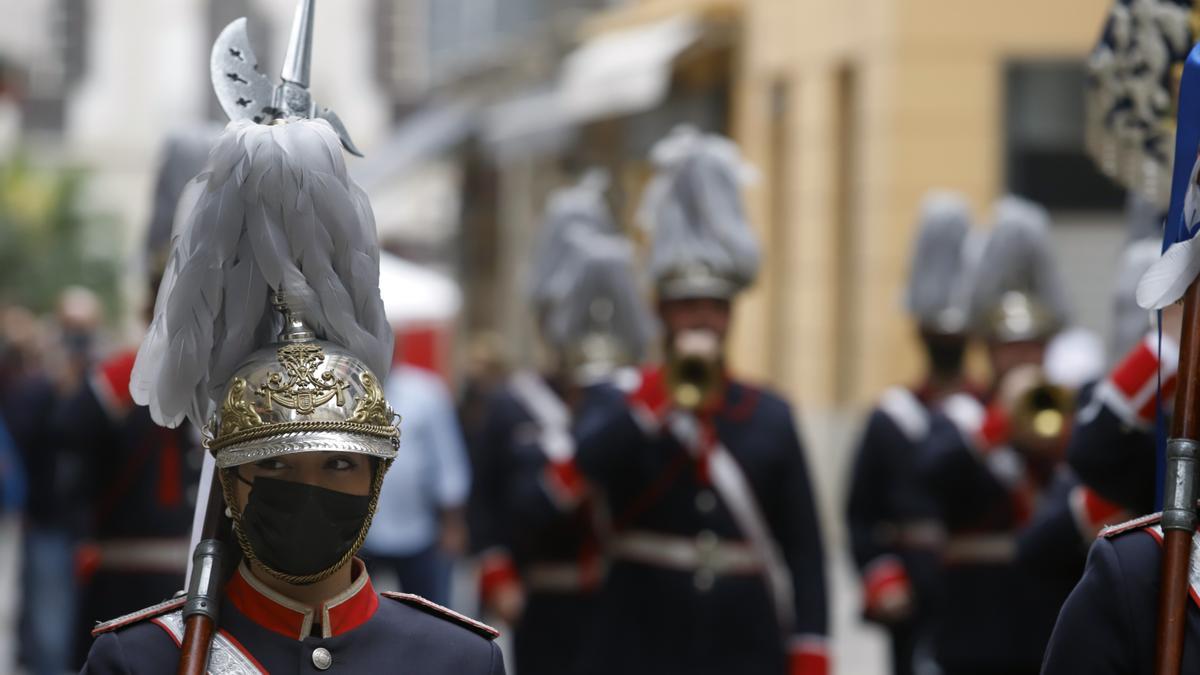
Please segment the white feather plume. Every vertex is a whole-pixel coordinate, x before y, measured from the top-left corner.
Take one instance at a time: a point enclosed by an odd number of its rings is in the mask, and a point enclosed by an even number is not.
[[[267,299],[272,291],[282,291],[320,337],[350,350],[380,377],[388,372],[393,340],[378,289],[379,255],[374,218],[367,196],[348,176],[338,136],[324,119],[265,126],[245,120],[231,122],[213,149],[204,171],[196,178],[197,188],[184,193],[194,203],[177,225],[171,256],[158,293],[153,322],[137,356],[130,389],[136,403],[148,406],[156,423],[174,427],[186,416],[202,427],[212,413],[213,403],[237,367],[255,351],[275,341],[279,320]]]
[[[653,241],[650,254],[650,273],[658,281],[681,269],[700,263],[733,282],[740,289],[753,283],[759,271],[762,253],[745,212],[741,194],[741,187],[756,180],[756,172],[742,158],[736,145],[727,138],[702,132],[687,125],[679,125],[651,149],[651,157],[658,171],[645,190],[637,215],[638,222]]]

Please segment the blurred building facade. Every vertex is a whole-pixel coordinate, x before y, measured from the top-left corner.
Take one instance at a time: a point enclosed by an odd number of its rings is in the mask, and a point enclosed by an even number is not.
[[[915,374],[918,357],[899,300],[914,212],[924,190],[937,186],[963,190],[986,218],[986,203],[1008,188],[1043,199],[1053,176],[1088,168],[1078,145],[1081,97],[1053,95],[1081,83],[1081,64],[1098,32],[1108,1],[1043,4],[1032,0],[977,4],[936,0],[345,0],[319,4],[314,90],[345,119],[369,157],[357,169],[375,200],[382,233],[404,253],[442,263],[466,284],[465,331],[497,330],[518,362],[537,358],[529,317],[513,301],[522,294],[525,257],[547,192],[585,164],[604,166],[613,175],[613,207],[630,229],[652,142],[679,121],[732,135],[762,175],[746,193],[768,254],[764,277],[742,304],[735,340],[736,365],[749,376],[766,380],[817,410],[865,404],[887,385]],[[247,15],[266,70],[273,71],[289,25],[294,0],[169,0],[164,2],[35,0],[2,36],[5,63],[27,65],[19,137],[45,156],[95,167],[91,191],[94,207],[118,213],[131,230],[125,248],[136,251],[158,144],[172,128],[219,117],[206,85],[207,47],[221,26]],[[1075,212],[1113,206],[1087,200],[1087,183],[1055,187]],[[1059,145],[1068,161],[1044,161]]]

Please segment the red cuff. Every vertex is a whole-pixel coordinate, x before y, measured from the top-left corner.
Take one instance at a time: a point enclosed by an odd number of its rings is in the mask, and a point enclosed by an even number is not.
[[[911,589],[911,583],[903,564],[896,556],[889,555],[878,558],[865,568],[863,577],[865,610],[868,615],[874,614],[887,603],[888,599],[898,593],[909,593]]]
[[[1178,365],[1178,347],[1168,338],[1163,336],[1160,360],[1159,341],[1156,335],[1149,335],[1134,347],[1114,369],[1107,382],[1108,403],[1127,423],[1147,425],[1154,423],[1159,403],[1159,383],[1161,377],[1161,399],[1165,400],[1173,395]]]
[[[518,572],[512,559],[508,552],[501,549],[493,549],[484,553],[480,561],[480,592],[485,602],[489,601],[499,589],[519,582]]]
[[[573,459],[548,463],[542,475],[542,483],[550,497],[561,510],[566,511],[573,510],[587,496],[587,482]]]
[[[829,662],[824,636],[811,635],[793,637],[789,650],[789,675],[826,675],[829,671]]]

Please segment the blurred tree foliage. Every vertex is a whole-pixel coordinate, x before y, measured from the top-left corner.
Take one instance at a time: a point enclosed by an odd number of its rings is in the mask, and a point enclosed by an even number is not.
[[[0,165],[0,302],[20,303],[38,314],[53,310],[58,292],[70,285],[86,286],[98,294],[104,302],[109,317],[119,312],[120,273],[115,242],[120,233],[114,219],[87,214],[81,206],[87,173],[77,169],[46,169],[32,166],[25,157],[19,155]]]

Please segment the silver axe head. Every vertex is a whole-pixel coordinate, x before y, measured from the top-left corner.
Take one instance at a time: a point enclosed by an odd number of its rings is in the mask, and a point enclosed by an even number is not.
[[[250,44],[244,16],[232,22],[224,28],[213,45],[210,63],[212,83],[220,105],[231,120],[248,119],[261,124],[269,124],[278,119],[295,118],[324,118],[333,128],[347,151],[357,156],[362,156],[339,117],[331,109],[315,105],[308,88],[312,53],[314,0],[302,0],[297,8],[279,85],[259,70],[258,61]]]

